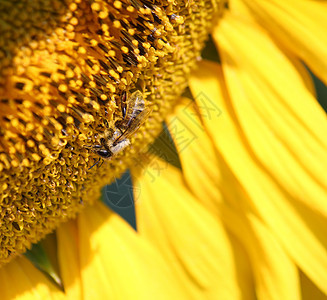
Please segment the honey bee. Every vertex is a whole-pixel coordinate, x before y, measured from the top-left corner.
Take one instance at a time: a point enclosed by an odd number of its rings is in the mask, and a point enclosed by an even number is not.
[[[121,108],[123,119],[115,122],[115,126],[123,133],[113,142],[113,146],[117,145],[124,140],[127,139],[135,133],[139,128],[147,119],[152,109],[145,107],[145,102],[142,94],[138,89],[127,99],[126,94],[123,94],[121,101]]]
[[[90,169],[100,162],[101,159],[106,160],[110,160],[114,156],[122,151],[128,146],[130,145],[130,138],[139,128],[147,119],[151,111],[151,109],[145,106],[145,102],[143,96],[141,92],[136,90],[128,99],[125,92],[123,94],[121,100],[121,109],[122,119],[115,122],[115,130],[113,133],[109,131],[105,135],[104,137],[100,139],[100,144],[91,146],[93,150],[100,158]]]
[[[114,143],[117,139],[119,134],[121,134],[116,130],[114,134],[110,137],[110,134],[106,133],[105,137],[101,138],[100,141],[100,145],[95,145],[92,147],[99,156],[104,159],[109,159],[120,152],[130,144],[130,140],[129,139],[125,139],[119,142],[114,145]]]

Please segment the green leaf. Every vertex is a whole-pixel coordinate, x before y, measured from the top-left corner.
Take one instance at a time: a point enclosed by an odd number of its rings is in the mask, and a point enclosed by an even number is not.
[[[44,246],[43,247],[42,243],[37,243],[39,244],[34,244],[31,249],[27,251],[24,255],[31,261],[33,265],[41,271],[53,282],[61,289],[63,290],[63,286],[59,273],[54,265],[51,261]]]

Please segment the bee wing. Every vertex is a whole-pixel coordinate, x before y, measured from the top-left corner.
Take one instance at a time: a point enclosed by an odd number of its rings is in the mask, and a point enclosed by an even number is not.
[[[137,117],[132,120],[128,128],[114,141],[113,145],[115,145],[121,141],[132,136],[147,119],[152,110],[148,108],[145,108]]]
[[[128,99],[128,103],[129,101],[132,105],[133,107],[136,102],[140,102],[144,103],[143,94],[138,90],[136,90],[136,91],[132,93]]]

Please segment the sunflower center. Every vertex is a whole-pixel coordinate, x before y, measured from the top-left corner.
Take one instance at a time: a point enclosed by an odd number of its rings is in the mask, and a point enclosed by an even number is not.
[[[0,212],[0,264],[7,261],[53,230],[60,222],[72,217],[88,203],[100,197],[100,187],[110,182],[132,164],[137,156],[143,153],[161,130],[161,123],[171,108],[175,99],[186,87],[188,74],[196,62],[213,21],[222,9],[223,1],[153,1],[149,0],[97,1],[74,0],[56,1],[41,0],[35,1],[0,1],[0,159],[1,181]],[[90,169],[100,159],[106,161]]]

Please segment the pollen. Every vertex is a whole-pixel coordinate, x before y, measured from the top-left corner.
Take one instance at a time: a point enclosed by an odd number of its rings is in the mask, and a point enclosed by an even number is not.
[[[16,0],[18,1],[0,1],[0,183],[0,265],[21,253],[54,229],[62,222],[73,217],[88,204],[99,198],[101,186],[111,182],[136,161],[160,132],[161,123],[171,109],[177,96],[186,88],[188,74],[195,64],[209,32],[223,10],[224,0],[183,1],[157,0],[106,0],[89,1],[85,0]],[[98,159],[92,148],[122,115],[120,103],[123,93],[140,90],[152,111],[146,123],[132,138],[130,146],[99,167],[90,168]]]

